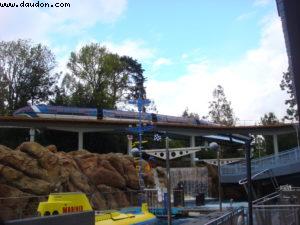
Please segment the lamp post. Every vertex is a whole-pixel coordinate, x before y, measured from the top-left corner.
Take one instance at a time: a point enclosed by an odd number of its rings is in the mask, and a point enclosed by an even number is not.
[[[166,134],[165,142],[166,140],[166,162],[167,180],[167,209],[168,225],[171,225],[172,223],[172,217],[171,212],[172,214],[171,207],[171,181],[170,170],[169,153],[169,138]]]
[[[220,160],[220,146],[215,142],[213,142],[209,144],[209,148],[214,151],[217,151],[217,155],[218,169],[218,185],[219,201],[219,209],[221,213],[222,209],[222,204],[221,187],[221,177]]]
[[[251,171],[251,139],[245,141],[246,160],[247,179],[247,183],[248,201],[248,225],[253,225],[253,221],[252,206],[252,188]]]

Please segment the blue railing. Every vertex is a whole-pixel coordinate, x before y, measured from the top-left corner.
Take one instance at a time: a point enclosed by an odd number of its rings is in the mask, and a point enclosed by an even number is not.
[[[271,169],[276,168],[298,162],[300,162],[300,148],[294,148],[289,150],[281,152],[276,155],[273,155],[267,156],[252,160],[251,164],[252,172],[252,173],[256,173],[266,169]],[[223,176],[240,175],[244,175],[246,172],[246,163],[244,162],[240,162],[242,163],[238,163],[229,165],[225,165],[221,166],[221,175]]]
[[[238,207],[240,208],[233,209],[230,211],[226,213],[220,217],[216,219],[214,219],[204,224],[207,225],[226,225],[241,224],[245,224],[245,211],[243,207]]]

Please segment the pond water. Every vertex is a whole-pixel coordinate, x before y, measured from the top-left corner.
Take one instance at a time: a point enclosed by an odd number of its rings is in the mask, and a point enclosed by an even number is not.
[[[172,219],[172,225],[179,225],[184,224],[190,222],[198,222],[199,220],[195,218],[183,218],[181,219]],[[157,219],[156,223],[153,223],[153,225],[168,225],[168,223],[166,219]]]
[[[175,225],[179,225],[188,223],[197,224],[197,225],[201,224],[205,224],[208,220],[204,213],[201,216],[197,215],[193,217],[179,218],[172,218],[172,224]],[[201,209],[210,211],[214,209],[218,212],[219,206],[219,202],[215,200],[210,200],[205,202],[207,203],[203,206],[201,206]],[[236,202],[230,203],[230,201],[224,201],[222,204],[223,209],[231,207],[247,207],[247,202]],[[157,218],[156,222],[150,224],[155,225],[168,225],[167,218]],[[133,207],[131,208],[126,208],[122,210],[121,211],[125,213],[135,213],[137,212],[141,209],[137,207]],[[184,207],[187,208],[195,208],[195,200],[191,200],[189,201],[185,201],[186,206]]]
[[[203,220],[203,216],[199,217],[179,218],[172,218],[172,224],[175,225],[179,225],[187,223],[199,224],[203,224],[201,222],[201,217]],[[247,202],[233,202],[231,205],[230,201],[226,201],[226,199],[222,204],[223,209],[230,207],[247,207]],[[219,202],[214,200],[213,201],[209,201],[202,207],[205,208],[210,209],[214,209],[218,210],[219,208]],[[167,225],[168,223],[167,219],[163,218],[165,219],[157,219],[156,223],[153,224],[157,225]],[[195,201],[187,201],[186,204],[186,208],[191,208],[195,207]]]
[[[198,224],[203,224],[205,223],[201,223],[201,219],[196,217],[188,218],[172,218],[172,224],[175,225],[179,225],[189,223]],[[226,201],[222,202],[222,208],[235,207],[247,207],[247,202],[233,202],[231,205],[230,201]],[[219,202],[217,201],[209,201],[208,203],[203,206],[203,208],[214,209],[219,209]],[[167,219],[163,218],[165,219],[157,219],[157,221],[152,225],[166,225],[168,224]],[[191,208],[195,207],[195,205],[194,201],[190,201],[186,202],[186,208]]]

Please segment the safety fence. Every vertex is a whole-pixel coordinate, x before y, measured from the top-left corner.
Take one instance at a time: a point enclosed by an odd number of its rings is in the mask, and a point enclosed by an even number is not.
[[[150,189],[146,189],[143,191],[122,191],[104,192],[95,194],[86,194],[91,204],[94,209],[101,212],[109,210],[120,210],[125,208],[136,207],[140,207],[142,201],[147,203],[150,209],[155,209],[162,208],[166,207],[166,190]],[[29,218],[38,216],[37,209],[40,202],[47,201],[48,197],[47,194],[43,196],[28,196],[16,197],[0,198],[0,218],[7,220],[11,220]],[[191,201],[190,195],[186,195],[184,189],[173,189],[171,193],[171,200],[172,206],[178,207],[179,206],[183,206],[188,203],[189,205]],[[200,200],[197,200],[197,195],[195,195],[193,200],[195,202],[196,206]],[[200,187],[198,193],[204,192],[202,191],[208,187]],[[204,193],[203,195],[203,201],[204,199]]]
[[[117,210],[127,207],[138,207],[141,205],[141,201],[147,202],[149,207],[153,208],[162,207],[162,199],[159,198],[158,194],[158,190],[154,189],[147,189],[144,191],[126,191],[104,192],[101,193],[100,196],[95,194],[86,194],[89,200],[94,209],[98,211]],[[38,216],[37,209],[40,202],[47,201],[49,195],[39,196],[34,196],[29,196],[0,198],[0,218],[5,220],[22,219],[27,218],[34,217]]]
[[[93,211],[85,211],[87,212],[83,212],[71,213],[62,215],[58,215],[43,217],[39,217],[27,218],[20,220],[13,220],[7,221],[6,220],[5,225],[62,225],[60,224],[75,225],[81,224],[88,225],[94,225],[95,223],[95,215]]]
[[[39,202],[46,201],[48,197],[47,195],[42,196],[26,195],[28,196],[10,197],[1,197],[0,200],[0,216],[3,220],[14,219],[20,219],[27,218],[35,216],[37,216],[37,209]]]
[[[210,221],[204,225],[244,225],[245,223],[245,214],[244,209],[243,207],[239,207],[241,208],[234,209],[227,213],[226,213],[222,216],[214,220]]]
[[[281,152],[280,151],[277,155],[273,155],[267,156],[252,160],[251,164],[252,172],[252,173],[256,173],[261,171],[265,169],[271,169],[280,167],[288,165],[293,163],[300,162],[300,149],[298,148],[294,148],[289,150]],[[239,163],[226,165],[221,166],[221,174],[224,178],[224,176],[239,175],[245,175],[246,173],[246,162],[241,162],[243,163]]]
[[[253,207],[253,224],[256,225],[296,225],[300,224],[300,205],[256,205],[254,206]]]

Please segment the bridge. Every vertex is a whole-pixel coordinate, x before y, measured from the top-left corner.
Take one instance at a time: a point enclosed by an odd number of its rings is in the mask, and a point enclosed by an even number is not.
[[[137,121],[135,120],[130,121],[128,120],[124,121],[118,120],[88,120],[51,118],[34,118],[24,117],[0,116],[0,127],[7,128],[25,128],[29,129],[30,141],[35,141],[35,130],[40,129],[58,130],[78,133],[78,149],[84,149],[83,141],[84,133],[93,132],[124,133],[125,133],[128,127],[136,125]],[[208,125],[197,125],[159,122],[153,122],[154,129],[153,132],[164,132],[170,134],[181,135],[189,137],[190,141],[190,147],[196,147],[196,137],[205,137],[213,139],[216,134],[223,135],[238,134],[249,135],[247,134],[273,135],[274,151],[276,155],[278,152],[278,143],[277,136],[281,134],[292,133],[298,133],[298,125],[293,123],[287,124],[280,124],[264,126],[260,125],[246,126],[230,126]],[[190,153],[191,161],[191,165],[194,166],[196,161],[195,151]],[[128,153],[130,152],[131,146],[131,140],[128,138]]]
[[[270,170],[273,176],[277,177],[295,174],[300,173],[300,148],[298,147],[285,151],[277,153],[279,154],[267,156],[252,160],[251,165],[252,173],[253,175],[261,172],[262,171]],[[238,183],[242,179],[246,177],[246,162],[239,162],[241,163],[230,164],[221,166],[221,183]],[[255,177],[254,180],[266,179],[271,175],[267,173],[261,173],[261,175]]]

